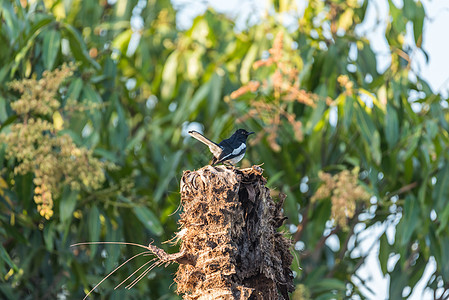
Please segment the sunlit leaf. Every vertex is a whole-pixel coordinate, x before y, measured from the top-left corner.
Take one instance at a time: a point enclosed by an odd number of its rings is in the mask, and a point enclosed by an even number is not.
[[[122,54],[126,54],[127,49],[132,35],[132,31],[130,28],[117,35],[117,36],[112,42],[112,47],[119,50]]]
[[[421,2],[419,1],[415,3],[416,7],[416,8],[413,20],[413,31],[415,43],[420,48],[423,42],[422,37],[423,27],[425,16],[425,11],[423,6]]]
[[[250,47],[250,48],[245,56],[242,61],[242,65],[240,69],[240,75],[241,81],[242,83],[246,83],[248,82],[250,78],[249,73],[253,63],[256,59],[256,58],[258,51],[258,45],[254,44]]]
[[[44,65],[47,70],[52,70],[60,48],[61,35],[59,31],[53,29],[48,31],[47,30],[44,34],[43,49],[43,59]]]
[[[178,64],[178,53],[179,52],[175,51],[166,59],[162,74],[161,95],[162,99],[169,99],[173,95],[177,80],[177,74],[176,72]]]

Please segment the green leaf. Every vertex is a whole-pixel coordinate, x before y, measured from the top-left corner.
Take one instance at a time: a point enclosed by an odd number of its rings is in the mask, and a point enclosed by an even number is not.
[[[60,48],[61,35],[59,31],[53,29],[48,31],[47,30],[44,34],[43,47],[43,57],[44,67],[48,70],[52,70]]]
[[[426,120],[425,123],[425,127],[428,138],[432,140],[436,137],[439,132],[439,128],[436,120]]]
[[[388,300],[389,299],[403,299],[402,296],[402,292],[408,281],[408,273],[404,271],[401,267],[401,266],[400,262],[397,262],[393,271],[390,275],[389,296]]]
[[[448,229],[447,228],[447,224],[449,220],[449,203],[440,214],[439,212],[439,217],[440,223],[438,228],[436,232],[437,236],[444,234],[444,230]]]
[[[177,72],[179,53],[178,51],[174,51],[174,52],[170,54],[165,62],[164,68],[162,73],[161,92],[161,96],[164,101],[171,98],[174,92],[176,86],[177,78]]]
[[[293,192],[292,191],[290,187],[285,187],[284,185],[282,192],[286,194],[287,195],[286,199],[284,203],[284,208],[285,214],[288,218],[290,223],[297,224],[299,223],[298,217],[298,213],[297,208],[298,208],[298,204],[295,193]]]
[[[93,206],[90,210],[88,217],[88,226],[89,238],[91,242],[95,242],[99,241],[101,225],[100,220],[100,215],[99,210],[97,206]],[[92,244],[91,246],[90,244],[91,252],[91,257],[94,257],[97,249],[98,245]]]
[[[377,165],[380,165],[381,163],[382,158],[381,147],[381,141],[379,132],[376,130],[373,135],[372,138],[372,140],[370,146],[372,157],[374,161]]]
[[[160,201],[170,182],[174,177],[176,175],[175,172],[176,171],[181,159],[183,152],[181,151],[177,151],[167,159],[167,163],[164,164],[162,173],[161,174],[162,182],[159,183],[154,193],[154,199],[157,203],[158,202]]]
[[[428,184],[427,183],[429,179],[429,175],[427,174],[424,176],[422,181],[423,183],[420,187],[418,193],[418,198],[422,206],[426,205],[427,203],[431,201],[431,199],[427,199],[427,196],[426,198]]]
[[[33,197],[33,191],[34,187],[33,182],[33,175],[32,173],[28,173],[25,175],[20,175],[15,178],[15,181],[14,190],[17,194],[18,198],[21,199],[22,205],[28,209],[32,209],[31,208],[35,209],[34,202],[32,201]]]
[[[71,218],[76,206],[78,192],[74,191],[70,191],[69,189],[66,189],[63,194],[61,198],[59,207],[60,209],[60,217],[61,223],[63,223],[67,220]]]
[[[130,136],[130,139],[127,144],[125,150],[128,151],[132,149],[137,145],[139,145],[143,141],[146,136],[147,132],[145,128],[139,128],[136,133],[135,132],[133,136]],[[114,160],[110,160],[113,161],[114,163]],[[117,159],[116,157],[115,159]]]
[[[19,45],[19,50],[14,56],[14,61],[12,65],[10,73],[11,75],[15,73],[20,64],[26,56],[28,52],[35,44],[34,42],[37,36],[44,30],[46,26],[55,19],[52,17],[43,17],[36,23],[32,25],[27,35],[23,39],[23,43]],[[18,26],[10,29],[15,31],[22,27]]]
[[[103,102],[101,97],[92,85],[84,85],[83,92],[83,96],[86,97],[87,100],[92,103],[101,103]]]
[[[250,70],[252,65],[256,58],[258,52],[259,46],[258,44],[254,43],[253,43],[244,58],[243,58],[240,70],[240,76],[241,82],[245,84],[246,83],[250,80]]]
[[[82,97],[86,99],[85,103],[90,104],[94,103],[96,104],[100,104],[103,102],[101,97],[98,92],[93,85],[87,84],[83,87]],[[91,137],[94,137],[97,132],[96,129],[102,128],[101,127],[101,119],[102,115],[100,111],[101,110],[91,110],[89,114],[90,116],[90,120],[92,121],[93,129],[94,129],[92,132]]]
[[[416,7],[416,8],[413,20],[413,31],[415,43],[418,47],[421,47],[423,40],[422,42],[422,37],[423,25],[425,17],[425,11],[423,6],[421,2],[419,1],[415,3]]]
[[[112,42],[112,48],[119,49],[122,54],[126,54],[127,49],[133,32],[131,28],[128,29],[122,32],[115,37]]]
[[[349,128],[352,122],[354,110],[354,99],[351,97],[346,97],[344,103],[344,108],[343,115],[344,113],[343,122],[345,128]]]
[[[449,262],[449,239],[447,236],[441,239],[440,238],[441,251],[441,255],[442,261],[439,262],[439,266],[441,267],[442,271],[443,281],[445,282],[449,282],[449,263],[446,262]]]
[[[128,125],[127,125],[125,112],[121,103],[116,96],[112,98],[110,102],[114,104],[114,106],[117,118],[117,122],[116,126],[110,126],[110,137],[113,148],[120,149],[118,150],[122,151],[126,148],[127,140],[130,136],[129,131]]]
[[[410,182],[414,174],[413,170],[413,157],[411,156],[404,161],[403,162],[403,171],[404,173],[403,178],[405,181],[406,182]],[[395,165],[393,165],[396,170],[397,173],[397,169]]]
[[[317,292],[330,291],[336,291],[334,290],[340,291],[344,291],[346,290],[346,286],[345,282],[342,281],[337,279],[329,278],[322,278],[310,286],[311,291]]]
[[[9,267],[13,269],[16,272],[18,272],[19,269],[18,269],[17,265],[13,262],[8,253],[1,243],[0,244],[0,257],[5,263],[9,265]]]
[[[339,20],[338,21],[338,25],[339,29],[342,29],[346,31],[353,23],[354,11],[353,9],[347,8],[340,16]]]
[[[398,240],[401,246],[406,246],[409,242],[412,235],[415,230],[420,222],[419,218],[420,212],[419,203],[415,197],[410,194],[406,197],[402,219],[398,225],[396,235]]]
[[[117,163],[119,162],[118,157],[116,154],[111,151],[106,150],[101,148],[95,148],[94,150],[94,154],[99,156],[111,162]]]
[[[312,115],[308,120],[305,127],[305,132],[307,135],[311,133],[319,122],[323,122],[322,118],[323,114],[327,108],[326,101],[322,100],[318,102],[317,106],[313,111]]]
[[[217,72],[212,75],[211,82],[210,95],[208,103],[209,116],[215,116],[219,106],[222,94],[222,90],[224,82],[224,75],[219,73],[220,72]],[[223,69],[220,71],[224,73]]]
[[[34,41],[40,32],[42,30],[39,30],[35,32],[35,34],[28,39],[27,42],[14,57],[14,62],[11,69],[10,74],[12,78],[19,66],[25,59],[28,53],[34,44]]]
[[[413,267],[413,271],[410,275],[408,283],[409,286],[414,287],[421,279],[428,263],[428,259],[422,255],[419,255],[419,256]]]
[[[120,245],[108,244],[105,246],[108,256],[107,255],[106,266],[106,271],[109,272],[115,267],[119,258],[120,252]],[[107,231],[106,234],[106,241],[120,241],[122,234],[121,227],[117,228],[114,228],[114,227],[108,219],[106,222]]]
[[[14,289],[11,284],[7,283],[0,283],[0,294],[1,294],[6,297],[6,299],[10,300],[14,300],[19,299],[20,296],[18,296],[16,291]]]
[[[362,135],[363,138],[369,143],[371,143],[371,138],[374,133],[376,130],[375,126],[370,118],[365,111],[364,108],[359,105],[358,105],[355,111],[356,111],[356,115],[358,123],[359,124]]]
[[[390,148],[393,148],[397,142],[399,138],[399,124],[398,117],[396,111],[392,105],[387,103],[386,115],[385,122],[385,131],[386,139],[388,143]]]
[[[268,178],[266,185],[268,186],[272,186],[278,182],[282,177],[284,174],[285,176],[285,172],[281,170],[269,177]]]
[[[67,97],[68,99],[79,100],[79,97],[83,88],[83,82],[81,78],[75,78],[70,84],[67,93]]]
[[[9,30],[5,31],[9,33],[10,33],[10,39],[13,40],[17,39],[20,31],[20,28],[19,21],[16,14],[14,10],[15,10],[11,2],[12,1],[2,1],[0,2],[1,6],[2,24],[4,22],[6,26]]]
[[[413,0],[404,0],[403,3],[403,13],[406,18],[411,20],[412,19],[414,18],[415,12],[415,1]]]
[[[383,275],[385,276],[388,272],[387,265],[389,257],[390,251],[390,246],[388,242],[387,237],[385,233],[384,232],[380,238],[379,252],[378,257]]]
[[[419,125],[415,130],[415,131],[411,136],[407,136],[407,141],[406,148],[405,146],[406,151],[404,155],[404,159],[408,159],[415,151],[421,138],[422,134],[422,125]]]
[[[55,231],[53,223],[51,223],[44,226],[43,235],[45,244],[47,251],[52,252],[54,247],[54,239]]]
[[[363,48],[358,51],[359,54],[358,59],[361,71],[364,73],[368,73],[374,75],[372,76],[377,75],[377,68],[376,55],[368,44],[363,44]]]
[[[183,113],[188,116],[193,112],[198,110],[200,105],[207,97],[209,93],[211,85],[211,82],[206,82],[208,83],[203,84],[195,93],[192,98],[187,101],[187,105],[186,109]]]
[[[432,194],[434,203],[434,207],[436,211],[442,211],[445,206],[449,204],[449,164],[446,159],[442,168],[441,168],[436,176],[437,180]]]
[[[344,291],[346,290],[346,286],[345,282],[342,281],[337,279],[333,279],[330,278],[328,279],[319,280],[321,281],[316,285],[319,286],[324,287],[333,290],[337,290]]]
[[[335,297],[337,296],[333,293],[324,293],[326,294],[322,294],[315,298],[314,300],[331,300],[340,299]]]
[[[68,39],[70,47],[72,53],[76,59],[92,66],[97,70],[101,70],[101,67],[95,60],[91,58],[87,51],[87,47],[78,31],[71,24],[65,23],[60,23],[62,28],[64,29],[63,34]]]
[[[13,115],[11,116],[2,123],[0,125],[0,131],[5,127],[12,123],[16,120],[18,116],[17,115]],[[0,99],[1,101],[1,97]]]
[[[312,216],[309,216],[309,219],[312,220],[309,228],[306,228],[311,236],[309,242],[312,248],[314,247],[321,237],[321,235],[326,226],[326,222],[330,219],[331,213],[331,201],[328,199],[323,199],[318,202],[316,206],[312,211]]]
[[[5,126],[4,123],[8,118],[7,108],[6,105],[6,101],[4,97],[0,96],[0,124],[1,122],[0,128],[0,132],[3,126]]]
[[[134,207],[133,210],[138,219],[140,220],[145,227],[156,235],[159,236],[163,233],[163,228],[161,224],[155,214],[147,208],[142,206],[143,207]]]
[[[361,131],[362,138],[365,140],[367,147],[371,150],[370,153],[374,162],[378,165],[381,163],[382,155],[380,145],[380,136],[372,120],[368,115],[363,108],[359,106],[355,110],[358,124]]]

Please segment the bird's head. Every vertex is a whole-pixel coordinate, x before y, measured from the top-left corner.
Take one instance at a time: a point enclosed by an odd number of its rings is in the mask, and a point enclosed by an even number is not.
[[[234,133],[240,136],[245,137],[245,139],[250,135],[255,133],[253,132],[248,132],[247,130],[243,129],[239,129]]]

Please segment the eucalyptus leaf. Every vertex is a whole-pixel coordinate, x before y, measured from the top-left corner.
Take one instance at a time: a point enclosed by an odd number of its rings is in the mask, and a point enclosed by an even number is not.
[[[100,220],[100,214],[99,210],[96,206],[92,206],[90,209],[88,216],[87,223],[89,235],[90,242],[95,242],[99,241],[101,225]],[[98,246],[99,245],[93,244],[91,246],[90,244],[91,253],[91,257],[94,257],[96,253]]]
[[[135,207],[133,210],[138,219],[141,221],[144,226],[154,234],[158,236],[160,236],[163,232],[163,228],[155,214],[152,211],[145,207]]]
[[[43,59],[44,65],[47,70],[52,70],[60,48],[61,36],[60,32],[54,29],[48,31],[46,31],[44,35],[43,48]]]

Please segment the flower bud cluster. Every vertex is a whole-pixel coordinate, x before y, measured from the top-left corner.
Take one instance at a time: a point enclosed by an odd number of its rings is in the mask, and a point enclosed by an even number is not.
[[[349,78],[347,75],[340,75],[337,79],[337,80],[341,87],[342,87],[345,89],[344,93],[346,94],[344,95],[350,96],[354,94],[354,84]]]
[[[318,175],[323,182],[311,199],[312,202],[331,198],[332,205],[331,212],[331,216],[336,224],[345,229],[347,228],[347,222],[348,218],[352,218],[354,216],[357,202],[365,203],[369,201],[370,196],[362,186],[358,182],[358,177],[359,169],[355,167],[352,171],[344,170],[332,176],[331,174],[320,171]]]
[[[49,72],[45,71],[41,80],[25,79],[11,83],[10,87],[22,93],[20,99],[12,103],[11,107],[19,116],[18,121],[9,127],[9,131],[1,134],[0,138],[6,145],[6,158],[16,158],[17,163],[14,170],[15,175],[31,173],[34,175],[34,199],[39,214],[48,220],[53,216],[54,199],[59,197],[63,186],[68,186],[73,190],[84,189],[88,190],[100,188],[105,179],[103,170],[106,165],[93,156],[92,150],[80,147],[75,144],[70,136],[61,132],[63,128],[54,124],[48,116],[52,116],[60,106],[57,95],[60,84],[73,73],[73,66],[64,65],[59,69]]]
[[[44,71],[41,79],[37,80],[33,78],[14,81],[9,84],[9,87],[21,93],[22,97],[18,100],[12,103],[11,104],[11,108],[19,115],[37,114],[47,116],[51,114],[60,107],[60,102],[55,97],[59,87],[64,80],[72,75],[74,67],[65,65],[61,68],[53,71]]]

